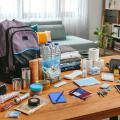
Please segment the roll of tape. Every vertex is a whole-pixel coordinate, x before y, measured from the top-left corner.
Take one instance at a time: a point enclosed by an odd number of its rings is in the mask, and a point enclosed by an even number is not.
[[[93,60],[89,59],[86,59],[86,58],[82,60],[82,69],[88,69],[93,66]]]
[[[97,48],[90,48],[89,51],[89,57],[88,55],[89,59],[90,59],[94,61],[98,59],[99,59],[99,49]]]
[[[40,99],[38,98],[32,98],[28,99],[28,105],[31,106],[38,106],[40,103]]]
[[[103,59],[99,59],[95,61],[94,62],[94,66],[99,67],[101,70],[102,71],[104,67],[104,60]]]

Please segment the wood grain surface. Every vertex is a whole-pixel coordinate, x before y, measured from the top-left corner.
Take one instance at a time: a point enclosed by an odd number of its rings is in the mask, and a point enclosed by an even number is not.
[[[112,89],[108,94],[107,96],[103,97],[98,96],[96,93],[99,89],[100,85],[95,85],[87,87],[81,87],[84,88],[86,90],[88,90],[93,93],[91,97],[84,101],[77,98],[73,97],[68,94],[70,90],[71,90],[78,87],[70,80],[64,80],[68,82],[68,84],[58,88],[51,87],[51,89],[44,91],[43,91],[41,96],[42,96],[49,99],[48,96],[49,93],[59,91],[64,91],[64,94],[67,100],[67,103],[53,104],[50,101],[49,104],[41,108],[35,112],[28,116],[22,113],[19,119],[22,120],[63,120],[67,119],[72,120],[101,120],[99,119],[115,116],[120,114],[120,95],[113,86]],[[5,118],[5,115],[9,110],[0,113],[0,120],[4,120],[2,119],[8,120],[8,118]],[[111,56],[102,58],[107,62],[108,62],[110,58],[115,57],[119,57],[120,59],[120,55],[116,55],[118,56]],[[105,83],[105,82],[106,81],[102,81],[100,75],[96,75],[92,77],[94,77],[103,83]],[[64,75],[72,72],[73,71],[70,71],[62,73],[62,79]],[[113,84],[111,85],[116,84],[116,82],[106,82],[106,83]],[[105,67],[104,70],[104,72],[110,72],[107,70],[109,69]],[[11,90],[11,86],[9,84],[9,91]],[[75,79],[79,79],[83,77],[79,77]],[[13,110],[14,108],[13,106],[10,110]]]

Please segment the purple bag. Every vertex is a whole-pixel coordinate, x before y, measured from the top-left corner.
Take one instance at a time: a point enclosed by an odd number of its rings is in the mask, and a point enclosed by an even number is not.
[[[39,49],[37,37],[36,33],[32,31],[31,27],[27,26],[21,22],[15,20],[9,21],[10,20],[6,20],[0,23],[0,58],[0,66],[1,64],[0,71],[0,79],[4,79],[4,76],[8,78],[16,77],[20,77],[20,71],[22,67],[28,67],[29,63],[29,60],[36,59],[34,58],[39,57]]]

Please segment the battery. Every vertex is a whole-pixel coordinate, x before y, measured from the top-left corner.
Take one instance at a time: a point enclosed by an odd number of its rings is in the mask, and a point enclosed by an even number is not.
[[[24,89],[29,88],[30,83],[31,81],[30,82],[31,78],[31,73],[30,68],[26,67],[28,68],[23,68],[21,69],[22,73],[22,88]]]

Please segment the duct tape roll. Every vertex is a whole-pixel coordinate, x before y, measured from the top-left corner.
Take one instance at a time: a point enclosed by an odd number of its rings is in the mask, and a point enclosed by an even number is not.
[[[82,60],[82,69],[86,69],[89,70],[89,68],[93,66],[93,61],[90,59],[85,58],[83,59]]]
[[[34,106],[38,106],[40,103],[40,99],[38,98],[33,98],[35,97],[28,99],[28,105],[34,107]]]
[[[89,57],[88,55],[89,59],[90,59],[94,61],[98,59],[99,59],[99,49],[97,48],[90,48],[89,51]]]
[[[95,61],[94,60],[94,65],[95,67],[99,67],[102,72],[104,67],[105,66],[104,61],[103,59],[99,59]]]

